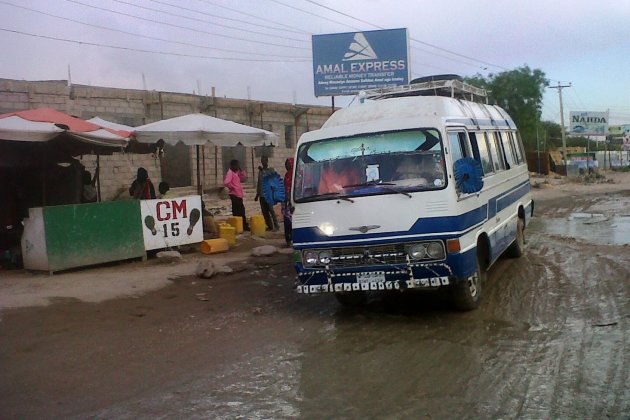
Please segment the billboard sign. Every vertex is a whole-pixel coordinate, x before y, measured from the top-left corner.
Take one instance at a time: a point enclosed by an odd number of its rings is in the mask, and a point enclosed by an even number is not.
[[[570,133],[574,135],[589,136],[606,136],[608,133],[608,112],[572,112],[570,114]]]
[[[201,208],[201,197],[197,195],[184,197],[150,200],[141,200],[140,205],[143,236],[146,250],[160,249],[199,242],[203,241],[203,228]]]
[[[407,29],[397,29],[318,35],[312,35],[314,87],[315,96],[353,95],[363,90],[397,86],[409,84],[409,62]]]

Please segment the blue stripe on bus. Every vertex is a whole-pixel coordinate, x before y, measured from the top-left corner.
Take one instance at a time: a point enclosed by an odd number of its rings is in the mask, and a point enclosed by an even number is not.
[[[343,241],[350,242],[358,240],[373,239],[395,236],[402,236],[426,234],[438,234],[448,232],[464,232],[474,226],[486,220],[487,206],[483,206],[461,215],[455,216],[419,218],[409,230],[405,231],[393,231],[367,234],[356,234],[331,237],[327,236],[316,227],[298,228],[294,228],[292,232],[294,244],[297,248],[302,242],[314,242]],[[380,243],[376,240],[373,244]]]
[[[515,202],[530,191],[529,181],[525,181],[508,192],[489,199],[488,205],[483,205],[462,215],[424,218],[419,218],[409,230],[366,234],[358,234],[330,237],[326,235],[317,227],[294,228],[292,234],[295,249],[300,249],[310,247],[307,243],[317,242],[349,242],[350,246],[355,241],[364,241],[369,240],[371,245],[395,242],[388,238],[394,236],[406,236],[434,234],[438,237],[445,238],[459,236],[464,234],[489,218],[495,216],[497,212],[502,210]],[[337,243],[336,246],[343,246],[343,243]]]
[[[492,198],[488,200],[488,218],[491,218],[504,209],[507,208],[519,199],[528,193],[531,189],[531,185],[529,181],[525,181],[513,189],[501,195]]]

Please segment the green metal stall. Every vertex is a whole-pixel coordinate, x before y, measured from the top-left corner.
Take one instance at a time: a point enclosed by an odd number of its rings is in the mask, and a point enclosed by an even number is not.
[[[53,272],[67,269],[133,258],[146,257],[141,223],[140,202],[136,200],[117,201],[86,204],[67,205],[33,208],[29,209],[29,217],[25,220],[24,233],[22,239],[22,253],[25,268]]]

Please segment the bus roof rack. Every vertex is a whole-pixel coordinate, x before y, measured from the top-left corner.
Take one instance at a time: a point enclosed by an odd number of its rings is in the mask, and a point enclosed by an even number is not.
[[[488,104],[488,91],[474,86],[457,79],[451,79],[449,80],[434,80],[406,85],[363,91],[365,92],[360,95],[366,99],[371,99],[376,100],[409,96],[443,96],[474,101],[476,99]]]

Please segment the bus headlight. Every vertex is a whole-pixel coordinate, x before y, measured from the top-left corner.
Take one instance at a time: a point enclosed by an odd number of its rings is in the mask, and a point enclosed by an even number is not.
[[[318,253],[315,251],[305,251],[304,254],[304,265],[308,267],[312,267],[318,263]]]
[[[439,242],[432,242],[430,243],[429,243],[426,249],[428,256],[433,259],[442,259],[445,257],[443,245]]]
[[[426,245],[424,244],[415,244],[410,247],[408,251],[409,256],[413,259],[419,260],[425,258],[427,254]]]
[[[335,226],[330,223],[323,223],[318,226],[318,227],[324,234],[328,236],[332,236],[334,233],[336,229],[335,230]]]
[[[323,251],[319,253],[319,263],[324,265],[328,265],[330,263],[332,254],[331,253],[330,251]]]

